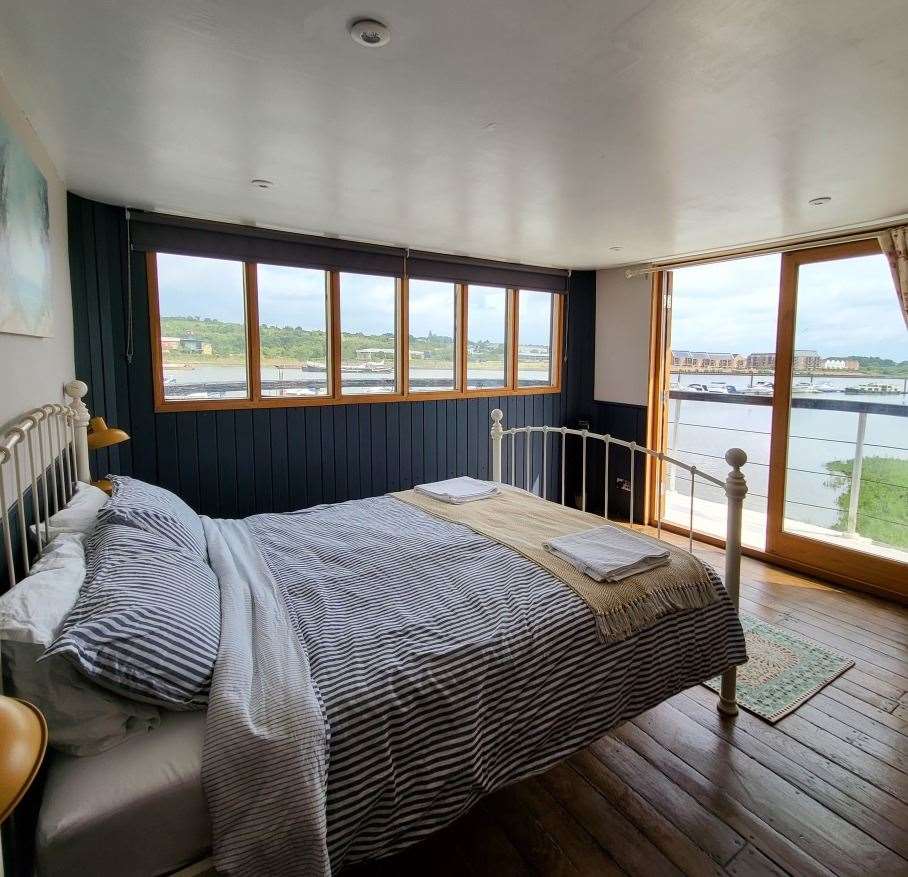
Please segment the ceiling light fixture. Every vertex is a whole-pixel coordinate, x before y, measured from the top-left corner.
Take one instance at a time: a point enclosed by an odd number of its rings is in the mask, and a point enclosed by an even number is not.
[[[349,33],[355,42],[368,48],[386,46],[390,40],[390,29],[382,23],[372,19],[362,19],[354,22],[349,26]]]
[[[621,246],[616,246],[618,245],[609,247],[609,250],[615,252],[620,251],[624,248]]]
[[[265,179],[260,178],[256,178],[251,180],[251,185],[258,188],[263,189],[271,189],[274,185],[273,181]]]
[[[824,205],[828,203],[832,200],[830,196],[821,196],[810,199],[808,203],[812,206],[820,206]]]

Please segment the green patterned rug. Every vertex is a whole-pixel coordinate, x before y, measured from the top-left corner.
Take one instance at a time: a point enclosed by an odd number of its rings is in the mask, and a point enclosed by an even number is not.
[[[741,620],[747,645],[748,661],[737,669],[737,696],[739,705],[773,724],[794,710],[853,665],[853,661],[819,646],[793,633],[742,613]],[[719,677],[704,683],[713,690],[719,691]]]

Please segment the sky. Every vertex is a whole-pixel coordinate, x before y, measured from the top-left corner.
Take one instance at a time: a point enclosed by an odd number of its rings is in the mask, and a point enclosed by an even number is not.
[[[796,326],[796,348],[815,350],[823,357],[842,357],[850,355],[876,356],[900,361],[908,360],[908,330],[901,315],[890,271],[884,256],[877,255],[801,266],[799,278]],[[774,351],[781,256],[776,254],[679,269],[673,272],[672,347],[676,350],[747,353]]]
[[[241,263],[221,260],[158,254],[158,283],[162,316],[199,316],[239,323],[244,318],[243,268]],[[320,329],[325,327],[325,273],[318,270],[260,265],[258,278],[260,319],[265,324]],[[341,273],[341,320],[344,331],[382,334],[393,331],[395,307],[393,278]],[[411,280],[410,334],[423,338],[429,333],[452,336],[454,323],[453,284]],[[469,323],[470,340],[501,341],[504,324],[504,289],[473,287],[485,291],[483,295],[474,294],[471,300]],[[549,326],[548,297],[527,292],[522,298],[520,344],[549,344]]]

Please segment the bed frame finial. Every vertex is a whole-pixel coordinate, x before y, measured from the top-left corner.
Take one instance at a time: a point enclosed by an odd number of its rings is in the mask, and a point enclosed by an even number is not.
[[[64,393],[72,399],[70,406],[74,413],[74,432],[76,475],[78,480],[87,483],[91,481],[87,439],[90,416],[88,408],[82,400],[88,391],[88,385],[84,381],[74,380],[67,383],[64,388]]]
[[[737,612],[739,606],[739,598],[741,555],[741,538],[743,505],[747,492],[747,482],[740,468],[747,462],[746,452],[739,448],[730,448],[725,455],[726,462],[732,467],[725,480],[725,491],[727,499],[727,520],[725,566],[725,588]],[[736,668],[733,667],[722,676],[721,683],[720,696],[717,706],[721,713],[732,716],[737,714],[738,710],[736,699]]]

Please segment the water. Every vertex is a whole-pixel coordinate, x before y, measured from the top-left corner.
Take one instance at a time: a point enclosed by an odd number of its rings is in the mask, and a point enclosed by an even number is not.
[[[749,489],[745,507],[760,512],[766,512],[772,407],[709,402],[706,393],[703,400],[671,400],[669,410],[669,444],[673,456],[723,479],[729,470],[723,455],[731,445],[746,450],[749,460],[745,468]],[[853,460],[859,413],[795,408],[791,410],[786,499],[786,517],[829,528],[840,519],[836,500],[847,487],[846,479],[830,475],[825,464],[838,460]],[[868,413],[864,457],[881,456],[908,459],[908,417]],[[908,406],[908,395],[849,394],[835,392],[802,394],[812,400],[862,401]],[[746,393],[750,385],[750,374],[717,375],[677,374],[680,390],[693,383],[721,382],[731,384]],[[871,382],[903,386],[903,378],[831,377],[814,378],[815,384],[828,384],[839,389]],[[724,502],[724,492],[718,487],[697,484],[696,497]],[[686,473],[676,472],[676,489],[684,493],[690,489]],[[756,375],[753,382],[771,380],[771,376]],[[796,378],[796,383],[810,379]]]
[[[244,366],[233,365],[227,366],[205,364],[186,368],[166,368],[163,373],[169,386],[193,385],[211,383],[246,382],[246,370]],[[273,366],[262,366],[262,380],[291,382],[306,381],[325,383],[327,379],[326,371],[305,371],[288,368],[280,370]],[[410,375],[412,379],[437,379],[440,386],[449,385],[452,379],[452,369],[414,368],[411,364]],[[370,379],[378,386],[393,379],[393,372],[370,372],[342,369],[342,378],[361,381]],[[520,375],[521,381],[533,380],[544,384],[550,380],[546,367],[536,370],[521,363]],[[493,369],[469,369],[468,375],[470,379],[493,379],[501,373]],[[175,394],[173,398],[186,398]]]

